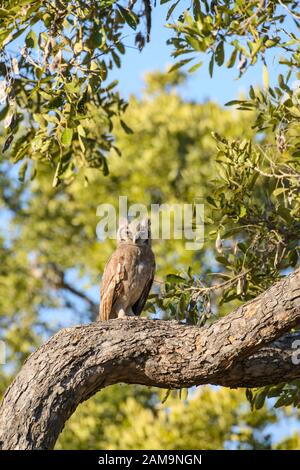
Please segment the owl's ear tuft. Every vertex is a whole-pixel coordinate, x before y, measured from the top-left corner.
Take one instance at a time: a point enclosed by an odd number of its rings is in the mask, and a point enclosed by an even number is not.
[[[150,245],[151,241],[150,219],[146,218],[145,218],[140,221],[136,222],[133,239],[134,243],[141,244],[145,244]]]
[[[146,217],[147,218],[143,218],[140,223],[140,228],[143,229],[147,230],[147,229],[151,227],[151,222],[150,218]]]
[[[140,223],[140,230],[143,232],[147,234],[147,238],[151,238],[151,222],[150,218],[146,217],[148,218],[141,219],[143,220]]]
[[[126,219],[121,219],[119,225],[119,227],[117,233],[117,240],[118,242],[126,240],[128,240],[129,236],[129,228],[128,220]]]

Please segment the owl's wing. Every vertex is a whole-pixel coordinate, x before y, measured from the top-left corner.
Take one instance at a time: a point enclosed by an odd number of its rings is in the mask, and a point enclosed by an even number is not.
[[[133,312],[136,316],[140,315],[145,305],[154,280],[155,267],[155,263],[154,260],[149,273],[149,278],[145,284],[145,285],[140,297],[136,303],[132,306],[132,310]]]
[[[123,286],[122,282],[125,276],[125,268],[124,257],[122,254],[122,250],[117,249],[111,256],[106,264],[102,280],[101,293],[101,299],[99,317],[100,320],[105,321],[110,318],[112,308],[116,300],[122,292]]]

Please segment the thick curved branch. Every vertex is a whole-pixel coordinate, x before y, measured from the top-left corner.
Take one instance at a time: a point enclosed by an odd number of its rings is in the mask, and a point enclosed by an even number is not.
[[[291,381],[300,378],[300,332],[285,335],[277,340],[254,353],[250,356],[239,360],[230,367],[223,376],[216,377],[215,384],[234,388],[241,387],[245,387],[249,388],[282,383]]]
[[[137,318],[119,319],[61,330],[27,359],[19,374],[7,390],[0,407],[0,446],[4,449],[52,449],[66,421],[74,411],[79,403],[87,399],[103,387],[120,382],[150,385],[167,388],[178,388],[209,383],[234,387],[243,386],[257,386],[289,380],[300,377],[300,368],[292,362],[293,343],[300,335],[289,335],[266,347],[300,322],[300,269],[273,286],[262,295],[209,326],[202,328],[157,320],[148,320]]]

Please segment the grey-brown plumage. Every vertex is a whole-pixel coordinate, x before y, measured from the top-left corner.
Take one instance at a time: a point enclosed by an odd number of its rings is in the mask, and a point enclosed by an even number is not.
[[[113,318],[120,318],[135,315],[140,315],[144,307],[153,282],[155,270],[155,258],[151,248],[151,241],[150,222],[148,219],[139,223],[125,224],[120,227],[118,231],[118,245],[116,250],[111,256],[106,264],[102,280],[99,320],[107,320]]]

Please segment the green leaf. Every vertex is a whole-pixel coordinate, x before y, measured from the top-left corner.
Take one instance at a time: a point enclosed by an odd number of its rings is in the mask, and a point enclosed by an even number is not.
[[[290,265],[293,267],[295,267],[297,263],[298,259],[298,254],[296,249],[290,252],[288,256]]]
[[[161,403],[164,404],[168,398],[171,392],[171,389],[168,389],[166,392],[166,393],[163,399],[162,399]]]
[[[287,208],[283,206],[279,206],[277,210],[278,213],[288,224],[293,222],[293,218],[290,213],[290,212]]]
[[[246,397],[249,402],[252,403],[253,397],[253,393],[251,389],[247,388],[246,391]]]
[[[185,296],[184,294],[180,296],[179,305],[179,307],[180,313],[184,315],[186,310],[186,305]]]
[[[25,39],[25,43],[28,48],[34,48],[37,46],[38,40],[37,42],[37,37],[34,31],[32,29],[27,35]]]
[[[121,66],[121,61],[119,56],[113,51],[111,53],[114,61],[117,67],[120,68]]]
[[[176,70],[180,68],[191,61],[193,58],[194,57],[190,57],[192,58],[184,59],[176,63],[172,66],[170,68],[168,71],[169,73]]]
[[[281,194],[288,190],[290,188],[279,187],[281,188],[277,188],[273,191],[273,195],[276,197]]]
[[[59,177],[61,173],[62,169],[62,164],[61,160],[60,160],[57,165],[53,180],[52,186],[55,187],[57,187],[60,183],[60,179]]]
[[[220,41],[216,49],[215,53],[216,59],[216,63],[217,61],[218,66],[222,66],[223,65],[225,56],[224,51],[224,41]]]
[[[130,10],[125,8],[119,4],[117,5],[122,17],[123,17],[126,22],[131,28],[135,30],[137,26],[138,22],[138,17]]]
[[[278,79],[278,81],[280,88],[285,89],[286,87],[285,83],[284,82],[284,78],[282,74],[279,74]]]
[[[249,95],[252,100],[255,100],[256,97],[254,89],[252,85],[251,84],[249,91]]]
[[[174,10],[178,4],[180,0],[177,0],[169,9],[166,16],[166,21],[168,21]],[[161,4],[164,3],[171,0],[166,0],[162,2],[161,3]]]
[[[82,137],[86,137],[86,133],[84,128],[81,124],[77,126],[77,130],[78,134]]]
[[[61,142],[65,147],[69,147],[71,145],[73,136],[73,129],[69,128],[65,128],[61,136]]]
[[[236,100],[232,100],[230,101],[226,103],[225,102],[225,106],[239,105],[245,102],[246,101]]]
[[[262,408],[264,404],[266,396],[266,391],[264,390],[256,395],[254,401],[254,407],[258,410]]]
[[[241,206],[240,209],[239,217],[241,218],[245,216],[247,214],[247,210],[245,206]]]
[[[220,264],[227,266],[230,266],[230,264],[226,257],[224,256],[216,256],[215,260],[216,259]]]
[[[106,176],[110,175],[109,174],[109,170],[107,162],[107,160],[104,156],[102,159],[103,170],[101,171],[103,171],[103,175]]]
[[[120,123],[123,129],[126,133],[127,134],[132,134],[134,133],[132,129],[121,119],[120,118]]]
[[[263,64],[263,76],[262,74],[264,88],[267,90],[269,87],[269,77],[268,70],[266,64]]]
[[[270,398],[278,397],[281,394],[284,387],[284,384],[278,384],[280,385],[272,386],[267,392],[267,397]]]
[[[211,205],[216,208],[218,208],[218,207],[215,201],[211,196],[207,196],[207,202]]]
[[[214,54],[212,54],[209,64],[209,72],[211,79],[213,75],[214,63]]]
[[[185,280],[184,278],[178,275],[174,274],[168,274],[166,277],[167,282],[172,283],[176,283],[174,284],[184,282]]]
[[[191,67],[188,70],[189,73],[192,73],[196,71],[203,65],[203,61],[201,61],[195,64]]]
[[[119,83],[118,80],[115,80],[109,84],[106,88],[106,91],[109,91],[116,87],[118,84]]]
[[[238,50],[235,48],[232,53],[227,63],[226,62],[226,67],[228,68],[232,68],[234,66],[237,56]]]
[[[288,406],[292,404],[294,400],[294,397],[290,396],[288,396],[284,394],[278,399],[274,405],[275,408],[278,408],[282,406]]]
[[[28,167],[28,162],[27,160],[23,162],[19,170],[18,177],[19,181],[24,182],[25,178],[26,171]]]

